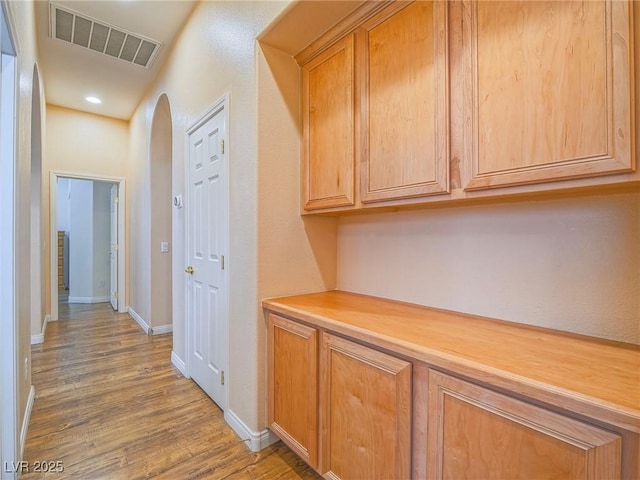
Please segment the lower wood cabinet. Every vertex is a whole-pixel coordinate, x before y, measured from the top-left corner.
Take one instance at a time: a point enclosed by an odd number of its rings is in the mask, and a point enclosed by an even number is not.
[[[447,480],[587,479],[592,480],[640,480],[640,349],[630,345],[466,315],[338,291],[263,300],[269,318],[269,422],[272,430],[326,479]]]
[[[268,354],[268,387],[269,391],[268,418],[270,429],[313,468],[318,468],[318,330],[270,313],[268,324],[269,349]]]
[[[363,479],[372,480],[405,479],[410,477],[411,464],[412,370],[411,363],[325,332],[320,333],[322,346],[318,352],[319,330],[270,313],[268,320],[269,354],[268,384],[269,392],[268,420],[271,430],[312,467],[329,479]]]
[[[337,479],[367,479],[372,480],[405,479],[410,477],[411,463],[411,428],[412,368],[411,363],[331,334],[323,333],[320,365],[321,375],[322,460],[321,466],[326,478]]]
[[[429,376],[427,465],[429,479],[490,479],[494,478],[523,479],[613,479],[621,477],[621,437],[616,434],[442,373],[431,370]]]

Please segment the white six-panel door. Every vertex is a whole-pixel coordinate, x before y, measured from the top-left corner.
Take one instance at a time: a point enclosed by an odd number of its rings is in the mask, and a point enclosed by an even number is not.
[[[187,285],[187,333],[189,337],[188,365],[189,374],[210,397],[224,410],[226,406],[226,391],[224,375],[227,356],[227,338],[226,277],[224,267],[224,256],[227,233],[227,215],[226,211],[227,185],[224,145],[226,129],[226,106],[224,101],[198,125],[188,132],[189,144],[188,173],[188,194],[186,207],[188,264],[186,269]]]

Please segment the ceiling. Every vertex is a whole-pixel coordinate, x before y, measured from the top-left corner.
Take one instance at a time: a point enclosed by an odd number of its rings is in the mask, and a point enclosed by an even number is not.
[[[81,32],[81,24],[90,25],[83,18],[94,21],[94,27],[86,30],[96,34],[101,29],[106,32],[111,27],[109,38],[116,38],[116,33],[125,38],[120,32],[131,35],[135,62],[142,57],[142,47],[149,47],[145,41],[154,41],[160,44],[151,57],[148,68],[96,51],[100,46],[93,49],[78,45],[50,36],[50,26],[57,27],[61,33],[63,20],[72,16],[60,14],[59,19],[62,23],[50,22],[50,1],[35,1],[36,28],[39,53],[39,65],[45,88],[47,103],[97,114],[128,120],[157,74],[171,47],[198,2],[189,0],[131,0],[81,1],[55,0],[53,4],[82,18],[73,23],[74,31]],[[102,104],[94,105],[84,99],[88,96],[95,96],[102,100]],[[120,56],[126,57],[127,40],[123,42]],[[70,40],[81,42],[79,35]],[[110,50],[107,42],[105,49]]]

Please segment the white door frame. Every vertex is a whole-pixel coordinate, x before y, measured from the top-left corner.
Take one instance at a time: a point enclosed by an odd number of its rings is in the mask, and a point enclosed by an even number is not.
[[[125,187],[125,179],[120,177],[100,176],[59,171],[50,171],[50,260],[51,268],[50,277],[51,299],[51,321],[58,320],[58,268],[57,237],[58,195],[57,183],[59,178],[64,178],[114,183],[118,185],[118,284],[118,312],[127,313],[127,305],[125,296],[126,288],[125,265],[125,214],[126,210]]]
[[[190,200],[189,196],[190,188],[190,135],[223,109],[225,125],[225,161],[223,174],[226,185],[226,191],[223,200],[224,204],[222,210],[225,214],[223,221],[224,226],[222,254],[225,255],[225,266],[226,274],[224,275],[225,287],[224,293],[221,298],[221,318],[225,324],[226,340],[226,347],[223,369],[226,373],[226,377],[230,378],[229,365],[229,280],[230,276],[229,267],[231,263],[228,256],[229,244],[229,153],[229,95],[225,94],[220,98],[186,130],[185,139],[185,160],[184,164],[185,172],[184,206],[185,212],[185,237],[184,262],[185,268],[189,263],[189,218]],[[192,343],[191,338],[191,320],[189,314],[189,299],[188,282],[185,275],[185,360],[186,377],[191,379],[190,363]],[[228,406],[229,394],[229,389],[225,387],[225,407]]]
[[[119,201],[118,192],[119,188],[116,183],[111,185],[110,192],[110,263],[109,267],[110,275],[110,283],[109,287],[110,291],[109,296],[111,305],[114,310],[118,310],[119,303],[118,300],[119,293],[118,286],[118,271],[119,249],[115,247],[119,244],[118,233],[118,221],[120,217],[117,208],[114,213],[113,204],[118,205]]]
[[[16,263],[15,252],[16,242],[15,193],[17,165],[18,123],[17,124],[18,47],[13,32],[15,31],[13,18],[4,1],[0,5],[0,60],[4,65],[0,81],[0,122],[3,126],[0,130],[0,214],[2,234],[0,236],[0,468],[0,479],[17,479],[16,471],[4,472],[5,461],[12,467],[22,459],[22,446],[20,440],[20,427],[18,423],[18,383],[20,362],[18,358],[18,319],[16,311],[16,286],[15,281]]]

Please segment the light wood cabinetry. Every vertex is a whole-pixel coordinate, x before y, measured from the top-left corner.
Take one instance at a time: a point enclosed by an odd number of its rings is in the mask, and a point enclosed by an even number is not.
[[[445,193],[449,191],[449,156],[447,80],[447,36],[446,5],[441,2],[420,1],[408,4],[400,2],[384,10],[365,23],[358,32],[360,43],[357,52],[361,55],[362,97],[362,139],[361,201],[365,203]]]
[[[268,321],[269,354],[268,361],[268,385],[269,393],[268,420],[270,428],[291,448],[312,467],[317,468],[318,462],[318,330],[272,314]]]
[[[339,291],[328,292],[265,300],[262,305],[274,316],[289,317],[319,338],[319,424],[309,423],[309,432],[319,432],[319,461],[316,469],[327,478],[446,479],[472,478],[521,479],[539,478],[640,479],[640,348],[636,346],[413,305]],[[285,364],[306,363],[287,354]],[[305,395],[312,391],[310,387],[303,393],[291,388],[292,395]],[[278,394],[270,385],[269,396]],[[295,435],[303,438],[308,432],[301,431]],[[303,357],[311,351],[301,348]]]
[[[411,363],[344,339],[279,315],[268,314],[268,420],[270,429],[311,466],[328,478],[339,479],[367,478],[372,479],[409,478],[411,465]],[[322,348],[318,351],[319,333],[322,340]]]
[[[430,479],[504,478],[525,480],[539,478],[604,479],[621,478],[621,436],[530,404],[446,374],[431,370],[429,374],[428,438],[427,461]]]
[[[463,33],[465,64],[465,124],[466,157],[472,168],[472,178],[464,189],[471,190],[627,172],[634,168],[633,149],[633,91],[632,4],[624,1],[542,1],[464,2]]]
[[[640,35],[636,33],[640,7],[636,2],[621,0],[548,1],[508,0],[493,2],[433,0],[429,1],[367,2],[295,57],[303,71],[303,213],[328,213],[483,198],[620,185],[640,186],[640,173],[636,168],[639,110],[634,110],[639,65],[635,65],[634,51],[640,50]],[[309,72],[318,79],[318,87],[311,88]]]
[[[327,333],[323,333],[321,357],[321,415],[323,419],[322,434],[322,471],[328,479],[401,479],[410,477],[411,457],[411,363]]]
[[[302,68],[303,120],[303,154],[302,185],[304,209],[311,210],[332,207],[353,206],[355,201],[354,173],[355,167],[355,78],[354,55],[354,35],[349,35],[315,58]]]

